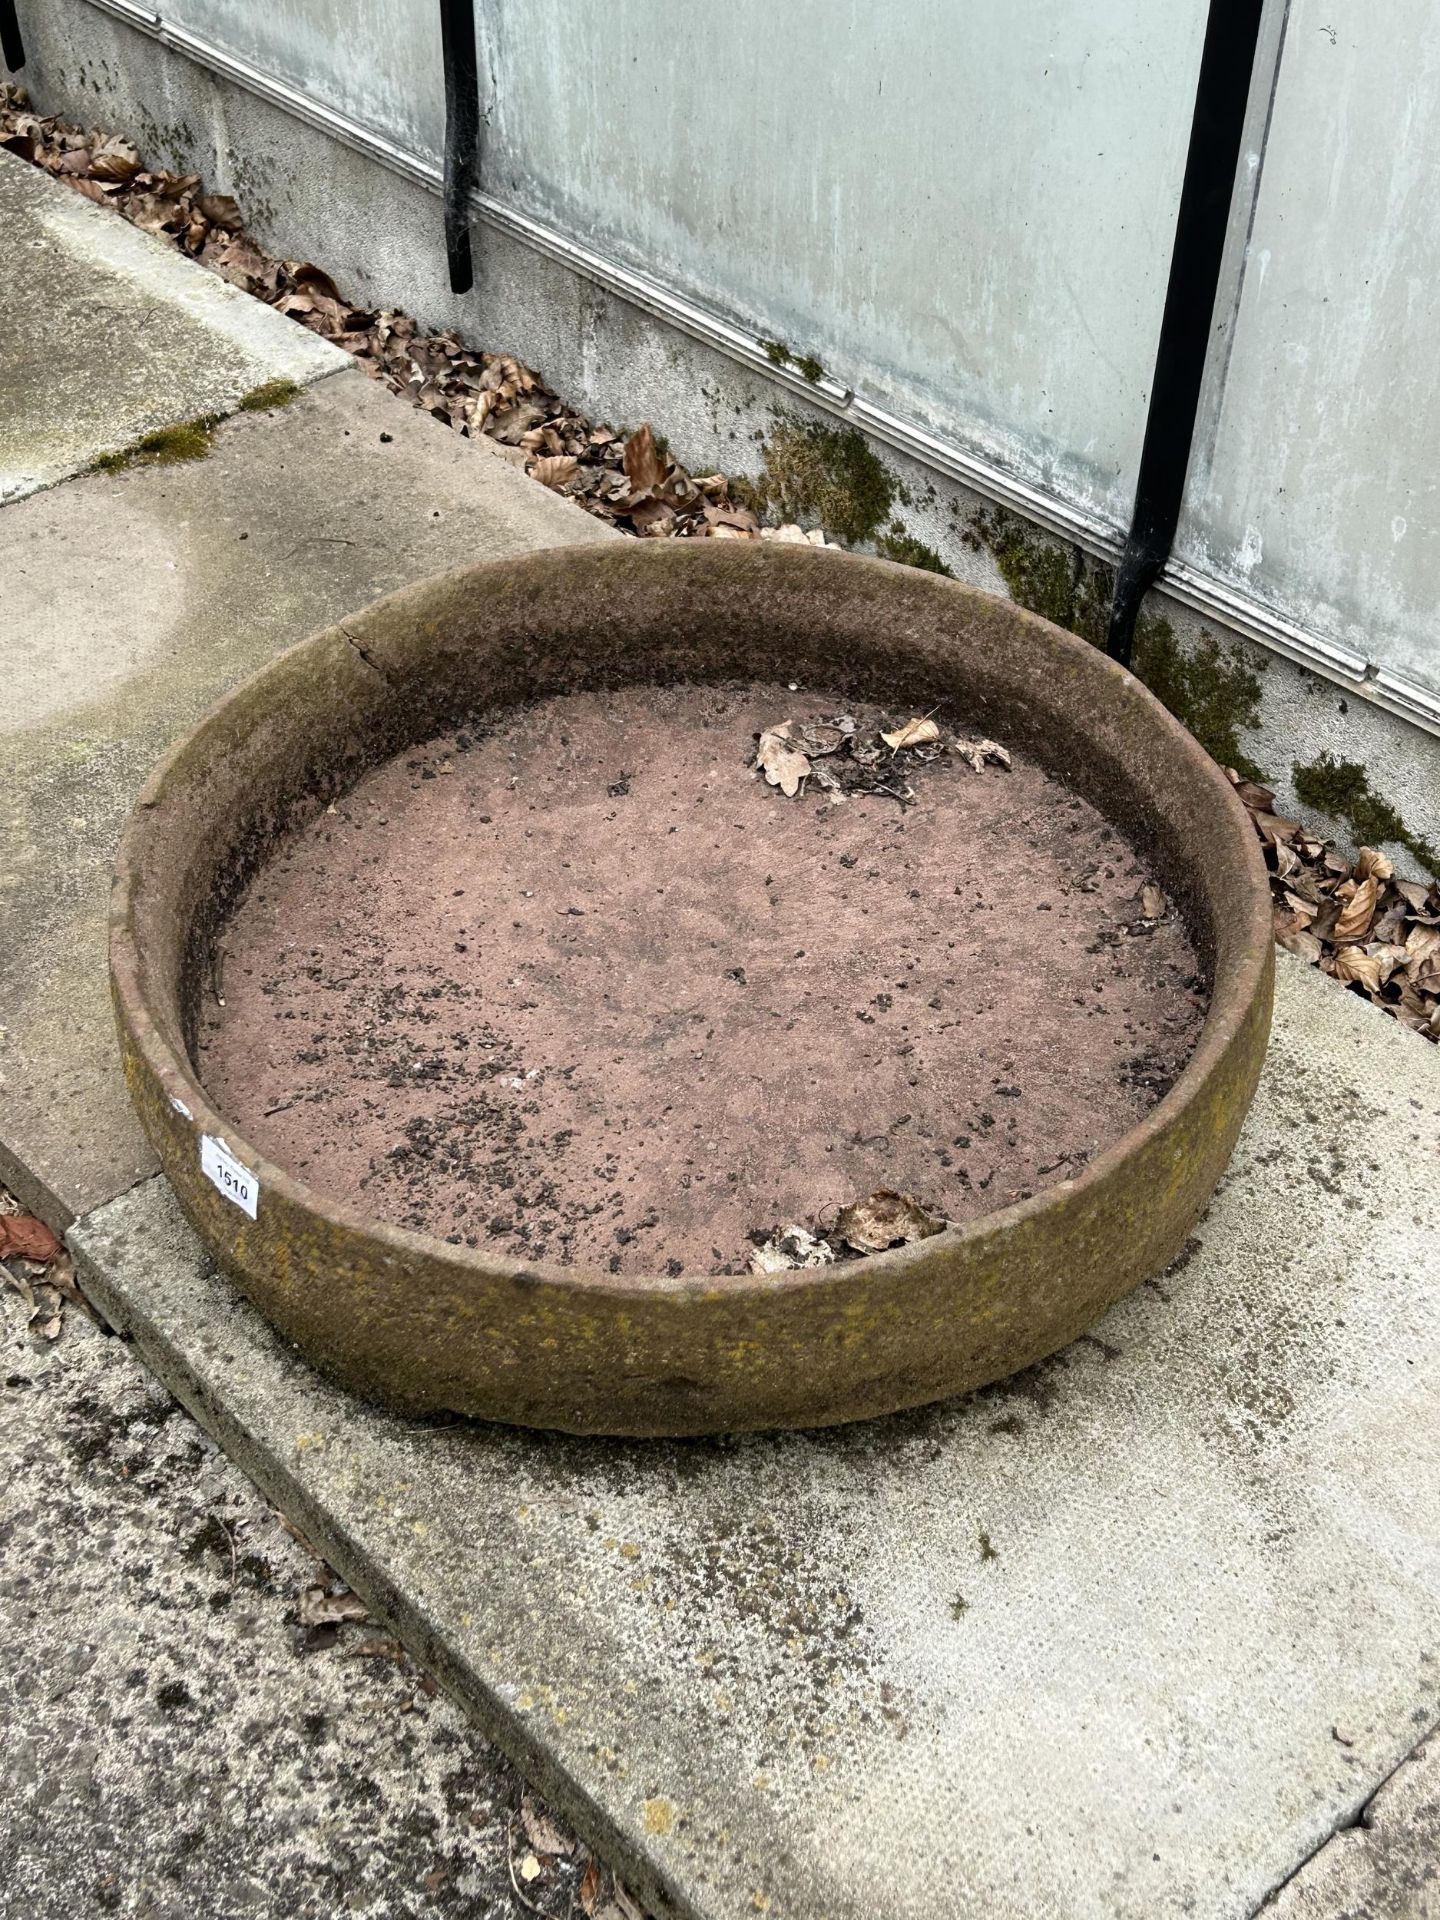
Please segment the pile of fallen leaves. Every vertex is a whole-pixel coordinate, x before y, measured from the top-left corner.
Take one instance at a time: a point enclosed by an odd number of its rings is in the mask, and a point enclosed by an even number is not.
[[[21,1298],[28,1312],[28,1331],[39,1338],[53,1342],[62,1334],[66,1304],[84,1307],[71,1260],[62,1243],[42,1220],[21,1210],[13,1197],[0,1187],[0,1277]]]
[[[732,497],[730,480],[720,473],[693,477],[667,454],[647,423],[626,436],[568,406],[530,369],[509,355],[472,350],[454,332],[427,332],[401,310],[359,308],[346,299],[322,267],[271,257],[245,232],[242,210],[232,196],[206,193],[199,176],[146,167],[138,150],[122,138],[86,131],[32,111],[23,87],[0,86],[0,146],[17,153],[91,200],[111,207],[136,226],[169,240],[198,262],[353,355],[367,373],[463,435],[481,435],[514,450],[532,476],[625,532],[637,535],[758,539],[763,533],[755,513]],[[765,537],[825,543],[822,535],[786,528],[763,530]]]
[[[947,741],[932,716],[917,716],[891,730],[861,731],[854,716],[844,714],[802,722],[784,720],[758,734],[754,767],[787,797],[802,796],[811,781],[836,805],[855,795],[878,795],[895,799],[905,808],[916,798],[906,774],[953,754],[966,762],[978,774],[988,763],[1010,769],[1011,757],[1006,749],[990,739]]]
[[[1298,822],[1276,815],[1273,791],[1226,769],[1262,840],[1271,879],[1276,940],[1282,947],[1363,994],[1410,1029],[1440,1043],[1440,883],[1397,879],[1390,859],[1373,849],[1363,847],[1352,862]]]
[[[882,1188],[865,1199],[840,1208],[833,1226],[816,1231],[796,1222],[761,1237],[750,1260],[750,1272],[760,1274],[823,1266],[876,1253],[933,1236],[947,1225],[945,1218],[928,1212],[913,1196]]]

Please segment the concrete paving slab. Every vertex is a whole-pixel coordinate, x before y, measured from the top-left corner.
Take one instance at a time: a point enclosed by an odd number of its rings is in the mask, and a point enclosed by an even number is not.
[[[27,494],[90,466],[100,454],[126,448],[150,430],[234,410],[244,394],[277,379],[303,384],[352,364],[347,354],[188,260],[173,244],[145,233],[12,154],[0,152],[0,228],[6,239],[0,271],[0,502]]]
[[[9,1920],[332,1920],[528,1920],[510,1879],[509,1857],[526,1851],[518,1776],[422,1672],[369,1620],[308,1629],[299,1616],[303,1591],[326,1580],[325,1571],[131,1352],[76,1310],[55,1342],[26,1332],[29,1307],[0,1281],[0,1539],[0,1723],[0,1912]],[[547,1861],[525,1896],[562,1915],[585,1865],[583,1855]]]
[[[958,1910],[997,1920],[1242,1920],[1346,1822],[1440,1717],[1440,1060],[1422,1041],[1283,955],[1271,1058],[1231,1170],[1177,1268],[1121,1305],[1084,1341],[1021,1377],[951,1406],[830,1433],[648,1446],[403,1421],[367,1410],[311,1373],[209,1267],[160,1179],[104,1207],[73,1232],[86,1287],[178,1395],[458,1693],[494,1735],[656,1905],[690,1916],[803,1920],[910,1920]]]
[[[316,384],[285,409],[226,421],[208,458],[190,464],[89,475],[0,509],[0,747],[5,763],[0,812],[0,1179],[59,1228],[156,1167],[128,1105],[116,1060],[106,978],[105,925],[113,848],[135,793],[164,749],[224,692],[286,646],[396,587],[447,567],[569,542],[621,537],[519,472],[484,443],[463,440],[352,369]]]
[[[1418,1747],[1382,1786],[1354,1824],[1332,1837],[1278,1893],[1265,1912],[1266,1920],[1440,1920],[1440,1741]]]

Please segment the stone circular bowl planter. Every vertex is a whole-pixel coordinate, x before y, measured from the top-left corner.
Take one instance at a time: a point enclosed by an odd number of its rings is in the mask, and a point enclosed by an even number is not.
[[[425,580],[300,643],[226,698],[168,754],[143,791],[122,840],[111,915],[111,978],[128,1086],[166,1173],[203,1243],[259,1309],[317,1365],[358,1392],[409,1411],[444,1411],[573,1432],[656,1435],[828,1424],[920,1405],[1003,1377],[1071,1341],[1126,1292],[1175,1258],[1224,1169],[1255,1088],[1269,1032],[1273,963],[1267,881],[1254,833],[1222,773],[1135,678],[1080,640],[1005,601],[941,577],[879,561],[771,543],[627,542],[552,551]],[[580,1268],[536,1267],[378,1223],[333,1202],[260,1156],[198,1084],[187,1043],[214,936],[280,833],[326,804],[376,763],[489,705],[605,684],[741,678],[808,681],[922,712],[945,702],[1065,778],[1140,846],[1189,928],[1210,977],[1210,1009],[1189,1065],[1147,1117],[1072,1179],[960,1228],[852,1263],[762,1277],[622,1276]]]

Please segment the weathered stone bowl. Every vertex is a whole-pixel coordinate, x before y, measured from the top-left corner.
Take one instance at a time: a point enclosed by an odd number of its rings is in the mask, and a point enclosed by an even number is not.
[[[856,557],[767,543],[615,542],[478,566],[410,587],[296,646],[230,695],[171,752],[147,784],[124,835],[113,898],[110,969],[130,1093],[183,1208],[208,1249],[259,1309],[319,1366],[360,1393],[410,1411],[443,1411],[576,1432],[659,1435],[833,1423],[927,1403],[1005,1376],[1073,1340],[1114,1301],[1175,1258],[1225,1167],[1257,1081],[1271,1020],[1272,940],[1264,863],[1242,807],[1211,760],[1133,676],[1078,639],[1002,600],[928,573]],[[194,1010],[216,933],[281,832],[325,805],[376,763],[491,704],[601,685],[742,677],[809,681],[920,712],[946,702],[1061,775],[1136,841],[1189,926],[1210,979],[1210,1010],[1189,1065],[1145,1119],[1072,1179],[960,1228],[849,1264],[762,1277],[639,1277],[537,1265],[381,1224],[329,1200],[263,1157],[211,1103],[191,1063]]]

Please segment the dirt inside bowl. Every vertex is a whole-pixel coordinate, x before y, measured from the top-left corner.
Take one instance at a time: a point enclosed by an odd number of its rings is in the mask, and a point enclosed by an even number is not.
[[[813,776],[790,798],[755,771],[756,735],[784,720],[852,719],[860,742],[906,723],[911,711],[851,705],[833,691],[731,684],[566,695],[492,715],[388,762],[274,851],[224,932],[199,1020],[197,1068],[216,1105],[259,1151],[318,1190],[378,1219],[529,1262],[579,1263],[614,1272],[740,1272],[777,1226],[832,1227],[839,1209],[881,1187],[913,1194],[933,1215],[963,1222],[1076,1175],[1159,1099],[1183,1067],[1202,1025],[1206,992],[1192,941],[1132,845],[1089,804],[1019,751],[975,770],[954,746],[974,731],[942,710],[938,744],[875,759],[860,778],[892,789],[833,798]]]

